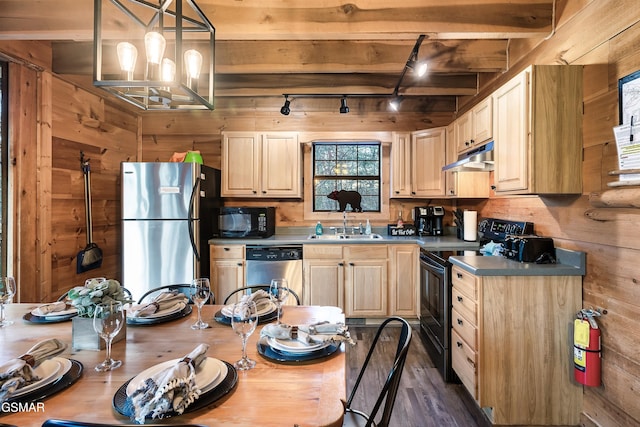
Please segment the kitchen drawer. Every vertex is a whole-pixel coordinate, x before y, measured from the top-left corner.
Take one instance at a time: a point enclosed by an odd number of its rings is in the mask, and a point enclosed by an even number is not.
[[[452,356],[452,367],[473,398],[477,400],[477,385],[476,354],[454,330],[452,330],[452,348],[451,352]]]
[[[461,315],[465,317],[471,321],[476,325],[478,324],[477,315],[477,307],[476,300],[471,299],[470,297],[460,291],[457,285],[454,285],[452,289],[452,305],[454,309],[458,311]]]
[[[245,245],[213,245],[211,248],[211,254],[213,259],[244,259],[245,255]]]
[[[471,348],[475,350],[477,347],[476,341],[477,331],[476,325],[468,319],[463,316],[454,308],[452,311],[452,326],[455,331],[460,335]]]
[[[459,291],[466,295],[474,300],[478,300],[478,283],[479,279],[474,275],[466,271],[459,267],[454,265],[452,268],[452,282],[454,286],[458,287]]]
[[[303,258],[312,259],[343,259],[343,245],[310,244],[306,245],[303,245]]]
[[[344,251],[344,255],[346,260],[363,259],[386,259],[388,255],[387,253],[388,249],[388,245],[380,245],[360,244],[358,245],[349,245],[345,246]]]

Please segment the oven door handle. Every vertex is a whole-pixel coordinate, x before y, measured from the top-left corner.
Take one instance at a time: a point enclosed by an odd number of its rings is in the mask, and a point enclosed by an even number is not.
[[[443,275],[445,274],[446,267],[436,264],[432,261],[425,257],[420,256],[420,263],[427,269],[436,273]]]

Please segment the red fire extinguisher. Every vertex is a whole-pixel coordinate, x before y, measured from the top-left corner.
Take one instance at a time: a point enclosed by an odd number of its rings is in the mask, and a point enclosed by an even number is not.
[[[600,331],[594,317],[601,316],[599,312],[589,309],[584,309],[577,313],[577,317],[574,322],[574,376],[575,380],[583,385],[596,387],[601,385],[601,336]]]

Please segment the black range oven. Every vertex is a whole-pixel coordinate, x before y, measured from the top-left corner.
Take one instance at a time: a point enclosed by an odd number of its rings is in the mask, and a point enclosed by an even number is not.
[[[457,378],[451,367],[450,343],[451,339],[451,277],[451,265],[448,260],[449,256],[462,255],[460,251],[428,251],[421,248],[420,259],[420,320],[421,332],[424,338],[425,346],[428,353],[433,362],[443,376],[445,382],[455,382]]]

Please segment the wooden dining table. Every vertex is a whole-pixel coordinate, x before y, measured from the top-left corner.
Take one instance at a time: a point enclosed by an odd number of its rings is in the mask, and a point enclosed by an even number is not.
[[[222,306],[205,305],[202,310],[203,318],[211,327],[201,330],[193,330],[189,327],[197,320],[197,311],[195,307],[190,315],[164,323],[140,326],[126,325],[126,339],[113,344],[112,357],[123,361],[122,367],[110,372],[96,372],[93,367],[105,359],[105,351],[72,350],[72,322],[37,324],[24,321],[23,316],[38,305],[21,303],[6,305],[6,316],[15,324],[0,329],[0,364],[23,354],[35,344],[49,338],[58,338],[69,345],[59,356],[80,361],[84,368],[81,376],[75,383],[25,410],[15,412],[6,403],[0,415],[0,422],[20,426],[40,426],[46,419],[61,419],[104,423],[114,425],[132,423],[128,418],[118,413],[112,406],[114,395],[123,384],[147,368],[166,361],[183,357],[201,343],[210,345],[207,355],[232,364],[241,357],[241,339],[230,326],[216,322],[213,316]],[[346,374],[344,344],[334,353],[326,357],[305,362],[283,363],[272,361],[259,354],[257,347],[260,331],[264,324],[260,324],[248,340],[247,355],[258,362],[254,369],[238,372],[237,386],[224,397],[203,408],[175,417],[152,421],[161,424],[192,423],[214,426],[314,426],[341,426],[346,388]],[[282,322],[292,325],[309,324],[321,321],[344,322],[344,315],[338,307],[303,306],[284,306]]]

